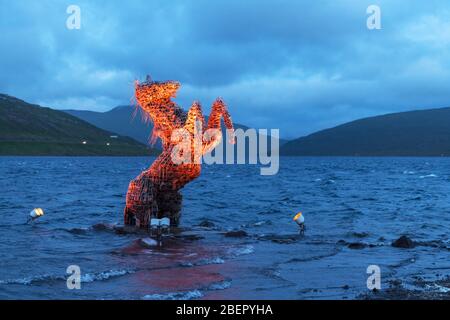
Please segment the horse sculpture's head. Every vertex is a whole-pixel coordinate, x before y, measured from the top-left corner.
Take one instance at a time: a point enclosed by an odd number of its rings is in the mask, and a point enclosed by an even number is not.
[[[176,94],[181,85],[176,81],[166,81],[162,82],[156,81],[152,81],[148,75],[146,82],[139,83],[139,81],[135,81],[135,94],[138,104],[144,109],[149,106],[156,105],[160,105],[167,104],[170,100],[172,98],[176,97]]]

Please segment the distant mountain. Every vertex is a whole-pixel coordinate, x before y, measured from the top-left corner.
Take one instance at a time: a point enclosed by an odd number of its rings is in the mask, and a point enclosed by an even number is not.
[[[153,154],[157,152],[128,137],[119,136],[115,133],[103,130],[64,112],[31,104],[11,96],[0,94],[0,155],[118,155],[148,155]]]
[[[130,106],[119,106],[107,112],[98,112],[82,110],[63,110],[66,112],[96,126],[105,130],[116,132],[121,135],[131,137],[134,139],[143,143],[148,143],[151,133],[153,127],[151,123],[143,123],[142,118],[141,109]],[[234,124],[235,129],[240,128],[244,130],[248,129],[248,127],[240,124]],[[280,146],[287,141],[280,138]],[[160,147],[160,144],[156,144],[155,147]]]
[[[130,137],[144,144],[148,144],[151,132],[151,125],[142,121],[142,117],[140,108],[137,109],[131,106],[118,106],[107,112],[99,112],[83,110],[62,110],[65,112],[100,128],[117,133],[121,135]]]
[[[324,130],[290,141],[283,146],[280,151],[281,155],[301,156],[450,156],[450,108],[422,110],[389,114],[362,119],[343,124],[333,128]]]

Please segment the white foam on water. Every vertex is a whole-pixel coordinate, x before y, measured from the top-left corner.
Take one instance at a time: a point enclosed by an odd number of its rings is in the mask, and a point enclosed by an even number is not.
[[[146,295],[142,298],[145,300],[187,300],[198,299],[204,296],[203,295],[199,290],[192,290],[194,291],[180,292],[173,293],[159,294],[154,294]]]
[[[21,278],[14,279],[0,280],[0,285],[5,284],[10,284],[31,285],[36,282],[55,281],[66,281],[69,275],[63,276],[59,275],[55,275],[43,274],[45,275],[32,276]],[[134,270],[110,270],[105,272],[95,273],[90,273],[82,274],[80,278],[81,282],[87,283],[95,281],[101,281],[110,279],[110,278],[122,276],[127,274],[134,273]]]
[[[229,254],[236,256],[238,256],[250,254],[254,252],[254,247],[251,245],[245,245],[245,246],[230,248],[228,251]]]
[[[205,295],[199,290],[198,289],[194,290],[181,292],[174,292],[166,293],[152,294],[146,295],[142,298],[145,300],[189,300],[202,298]],[[213,283],[206,287],[202,289],[207,291],[220,290],[224,290],[231,287],[231,281],[225,280],[224,281]]]
[[[218,257],[214,258],[208,261],[212,264],[223,264],[225,262],[224,259],[220,258],[221,257]]]
[[[427,174],[429,175],[424,175],[420,176],[421,179],[426,178],[437,177],[437,175],[433,174]]]
[[[196,262],[191,262],[187,261],[183,262],[180,263],[180,266],[185,267],[189,267],[200,266],[218,264],[224,264],[225,262],[225,260],[220,257],[213,257],[215,258],[210,258],[202,259]]]
[[[35,276],[31,276],[22,278],[12,279],[0,280],[0,284],[12,284],[31,285],[35,282],[49,281],[52,280],[65,280],[65,277],[52,275],[44,274],[45,275]]]
[[[207,289],[210,290],[223,290],[228,288],[231,287],[231,281],[221,281],[223,282],[219,282],[211,284]]]
[[[105,272],[97,273],[88,273],[81,276],[81,282],[87,282],[85,283],[96,281],[101,281],[110,279],[110,278],[122,276],[127,274],[134,273],[134,271],[132,270],[110,270]]]
[[[189,262],[182,262],[181,261],[180,266],[185,267],[193,267],[194,265],[193,263]]]
[[[196,253],[188,253],[190,254],[186,254],[185,257],[191,257],[199,255]]]
[[[259,226],[263,225],[267,223],[267,221],[260,221],[255,223],[254,222],[254,226]]]
[[[450,292],[450,288],[443,286],[441,286],[437,284],[432,284],[434,285],[427,285],[426,288],[427,289],[434,291],[437,291],[441,293],[446,293]]]
[[[219,257],[213,257],[215,258],[204,259],[195,264],[196,265],[204,265],[217,264],[221,264],[225,263],[225,260]]]

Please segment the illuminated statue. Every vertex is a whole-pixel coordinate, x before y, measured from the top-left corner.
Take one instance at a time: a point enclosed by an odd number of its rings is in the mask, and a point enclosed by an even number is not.
[[[181,163],[173,162],[172,153],[178,142],[173,136],[175,130],[182,130],[192,137],[192,147],[199,140],[194,138],[198,132],[202,135],[209,129],[215,129],[216,134],[206,141],[201,140],[197,150],[202,155],[212,150],[221,142],[222,136],[220,129],[222,116],[227,129],[233,129],[233,124],[231,118],[223,101],[218,99],[213,103],[211,113],[206,126],[199,102],[194,102],[187,113],[171,100],[175,95],[181,84],[175,81],[156,82],[147,77],[144,83],[135,82],[135,94],[138,105],[143,111],[144,115],[154,124],[152,135],[152,144],[159,138],[162,140],[162,152],[150,167],[130,182],[126,198],[126,206],[124,212],[124,224],[129,225],[135,225],[141,227],[148,227],[151,218],[169,217],[172,225],[178,225],[181,208],[182,195],[178,192],[184,185],[198,177],[201,171],[201,164],[195,160],[196,152],[192,152],[190,156],[192,161]]]

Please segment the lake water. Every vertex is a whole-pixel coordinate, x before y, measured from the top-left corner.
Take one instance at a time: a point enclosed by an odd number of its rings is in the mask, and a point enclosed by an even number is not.
[[[152,163],[153,158],[125,157],[0,157],[0,299],[352,299],[368,292],[366,268],[370,265],[379,265],[383,290],[393,280],[400,280],[405,287],[413,289],[418,277],[433,281],[447,275],[450,267],[449,249],[450,203],[450,158],[280,158],[280,172],[274,176],[260,176],[258,165],[205,165],[200,177],[183,189],[182,231],[159,247],[144,246],[140,240],[146,235],[115,233],[107,227],[121,223],[128,182]],[[81,290],[69,290],[66,285],[68,265],[78,265],[81,270]],[[404,233],[422,244],[412,249],[393,248],[390,243]],[[292,218],[298,210],[304,212],[307,228],[305,236],[300,238]],[[46,215],[32,224],[25,224],[29,213],[35,207],[43,208]],[[249,235],[244,237],[226,237],[225,233],[231,230],[243,230]],[[438,286],[428,286],[417,290],[446,290]],[[206,220],[213,222],[208,226],[198,226]]]

